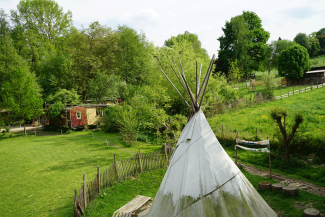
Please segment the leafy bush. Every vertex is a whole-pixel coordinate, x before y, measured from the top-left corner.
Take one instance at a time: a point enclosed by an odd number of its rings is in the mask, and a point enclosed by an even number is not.
[[[312,161],[313,164],[320,165],[322,163],[320,158],[317,156],[313,158]]]
[[[119,130],[120,128],[123,138],[123,140],[127,143],[133,145],[131,144],[136,144],[138,136],[140,123],[135,110],[130,106],[124,106],[125,110],[124,108],[119,114],[116,120],[119,125]]]
[[[123,109],[123,107],[118,105],[114,105],[116,106],[110,106],[105,110],[104,123],[105,124],[104,127],[103,127],[106,132],[118,132],[119,130],[119,125],[117,121],[118,116],[119,114]]]
[[[274,92],[277,86],[276,82],[274,78],[274,75],[266,75],[262,77],[262,81],[264,82],[264,87],[265,85],[263,92],[264,98],[267,99],[274,99]]]
[[[56,118],[60,116],[62,112],[63,107],[64,109],[64,104],[63,104],[59,101],[57,102],[56,102],[52,105],[50,106],[48,110],[50,117]]]

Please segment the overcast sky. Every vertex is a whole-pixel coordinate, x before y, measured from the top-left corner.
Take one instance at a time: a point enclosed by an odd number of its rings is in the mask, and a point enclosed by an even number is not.
[[[173,36],[184,33],[186,31],[197,34],[204,48],[208,51],[209,55],[216,54],[219,47],[219,43],[216,39],[223,34],[222,29],[226,21],[237,15],[241,15],[243,11],[253,11],[261,18],[263,27],[266,31],[270,32],[270,37],[269,42],[279,38],[292,40],[300,32],[308,34],[325,27],[325,0],[256,0],[190,1],[166,0],[160,1],[156,0],[117,0],[113,1],[109,0],[57,0],[58,4],[63,7],[64,11],[70,10],[72,12],[74,24],[77,28],[86,27],[93,21],[99,21],[101,25],[106,25],[114,29],[119,25],[125,24],[139,31],[144,31],[148,40],[152,42],[157,46],[163,46],[165,40]],[[20,0],[0,0],[0,8],[4,9],[7,14],[11,9],[15,9]]]

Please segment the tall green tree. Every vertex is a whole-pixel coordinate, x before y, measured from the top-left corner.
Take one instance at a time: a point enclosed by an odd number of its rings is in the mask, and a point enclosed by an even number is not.
[[[277,67],[277,57],[275,52],[277,43],[279,41],[272,41],[268,46],[265,52],[265,59],[262,66],[263,70],[267,70],[269,75],[270,75],[271,70]]]
[[[1,76],[0,83],[0,90],[3,94],[4,88],[4,83],[8,82],[10,78],[12,71],[18,67],[26,71],[28,71],[28,63],[20,56],[18,54],[14,46],[14,44],[9,34],[9,27],[7,21],[4,17],[0,17],[1,32],[0,35],[0,78]],[[3,103],[3,99],[4,95],[0,93],[0,107],[2,101]]]
[[[75,105],[79,103],[80,103],[80,97],[75,90],[71,90],[61,89],[56,92],[52,94],[47,97],[47,103],[54,103],[59,102],[63,104],[71,104]]]
[[[295,42],[304,47],[308,50],[310,49],[310,42],[308,36],[304,33],[299,33],[295,36],[294,40]]]
[[[242,40],[246,41],[247,39],[251,37],[251,39],[247,53],[242,53],[244,59],[246,59],[247,63],[243,69],[246,75],[250,74],[251,72],[260,68],[262,63],[265,58],[265,52],[267,48],[267,42],[269,38],[270,34],[262,28],[261,19],[253,12],[248,11],[244,11],[242,15],[241,15],[244,19],[244,23],[248,26],[242,25],[241,18],[236,18],[231,21],[226,21],[225,27],[223,29],[224,35],[218,38],[220,42],[220,49],[218,55],[220,62],[216,67],[215,72],[221,71],[227,75],[229,69],[230,63],[236,59],[236,54],[241,53],[235,50],[235,42],[237,45],[236,49],[244,50],[239,45],[247,46],[247,42],[241,42]],[[236,34],[234,30],[239,27],[245,30],[245,34],[237,30]],[[233,27],[235,20],[238,27]]]
[[[235,61],[231,63],[231,68],[232,73],[229,74],[233,74],[234,70],[233,69],[234,62],[236,63],[236,67],[239,66],[240,70],[241,71],[242,71],[246,74],[248,73],[249,67],[249,66],[252,62],[252,58],[248,53],[251,48],[251,42],[253,38],[253,33],[254,32],[249,29],[250,28],[249,24],[245,23],[245,20],[243,16],[238,16],[231,18],[232,27],[234,34],[234,38],[237,40],[234,40],[233,44],[234,54],[233,52],[233,57]],[[236,78],[237,81],[240,78]],[[246,69],[246,73],[245,72]]]
[[[325,28],[323,28],[319,30],[316,34],[316,39],[320,40],[319,41],[320,47],[320,54],[324,54],[325,52]]]
[[[174,41],[178,42],[185,41],[183,40],[189,41],[192,45],[195,52],[198,53],[203,56],[208,56],[206,49],[202,48],[202,46],[201,42],[196,34],[186,31],[182,34],[178,34],[177,36],[172,36],[170,39],[166,40],[165,39],[164,45],[170,47],[171,47],[174,45]]]
[[[105,98],[114,99],[120,98],[126,90],[127,86],[125,81],[121,80],[118,76],[114,75],[113,74],[109,75],[104,71],[99,73],[98,73],[95,78],[90,81],[89,86],[89,95],[101,103],[105,102]]]
[[[308,52],[311,57],[313,56],[317,56],[319,51],[320,51],[320,46],[319,39],[315,38],[309,38],[310,47],[309,48]]]
[[[298,79],[303,77],[305,73],[306,72],[310,69],[311,65],[309,58],[309,55],[307,49],[299,45],[294,45],[283,51],[282,51],[278,57],[278,67],[279,75],[291,79]]]
[[[18,67],[11,71],[8,81],[5,82],[3,86],[4,88],[4,101],[7,107],[12,113],[14,118],[20,118],[24,124],[24,134],[26,135],[25,121],[28,120],[33,119],[37,113],[35,110],[41,110],[43,102],[40,93],[40,89],[36,81],[35,76],[25,69]]]
[[[82,95],[83,102],[87,99],[89,83],[91,79],[95,78],[98,72],[105,70],[108,74],[113,74],[118,72],[118,52],[120,48],[118,45],[120,36],[110,28],[100,24],[99,22],[94,22],[90,24],[88,28],[84,28],[80,31],[74,28],[72,28],[70,33],[66,36],[69,43],[69,58],[72,58],[67,63],[71,64],[71,70],[69,67],[69,78],[68,82],[73,88],[77,90],[78,94]]]
[[[61,89],[65,89],[69,90],[74,89],[75,85],[72,81],[71,73],[73,68],[73,62],[71,58],[68,54],[58,53],[55,52],[42,60],[36,69],[36,73],[39,83],[42,88],[42,93],[45,100],[49,95],[54,93]]]
[[[120,38],[118,45],[120,49],[119,54],[118,75],[129,84],[136,85],[147,84],[150,78],[153,68],[155,68],[155,61],[153,56],[154,48],[152,44],[148,42],[144,33],[143,32],[137,33],[137,31],[125,25],[119,26],[117,31]]]
[[[59,38],[66,33],[72,24],[72,13],[69,11],[65,13],[62,8],[54,0],[21,0],[17,6],[17,10],[11,10],[11,20],[15,25],[12,31],[12,37],[15,42],[15,46],[19,54],[31,63],[31,69],[35,70],[40,61],[59,46]]]

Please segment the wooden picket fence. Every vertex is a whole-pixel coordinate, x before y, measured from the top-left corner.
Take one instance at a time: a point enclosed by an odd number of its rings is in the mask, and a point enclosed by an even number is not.
[[[83,215],[86,208],[90,202],[94,200],[99,193],[104,189],[112,185],[113,182],[124,179],[137,173],[139,173],[145,170],[151,170],[166,167],[169,165],[169,161],[172,155],[172,150],[167,150],[165,145],[165,150],[160,150],[156,152],[150,153],[141,153],[139,147],[139,153],[128,159],[119,161],[116,161],[116,156],[114,153],[114,163],[107,169],[103,172],[101,174],[98,166],[97,169],[97,174],[95,178],[91,181],[89,183],[85,183],[85,174],[83,174],[83,183],[79,190],[79,196],[76,188],[75,190],[74,207],[74,215],[75,217]]]

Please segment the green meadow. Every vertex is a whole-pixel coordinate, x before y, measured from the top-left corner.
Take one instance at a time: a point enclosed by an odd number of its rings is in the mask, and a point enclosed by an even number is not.
[[[126,159],[132,156],[138,151],[138,147],[141,147],[142,152],[153,152],[161,147],[139,143],[136,146],[130,147],[125,146],[121,137],[119,134],[107,134],[100,132],[94,132],[95,136],[104,140],[107,139],[109,143],[109,148],[106,143],[97,139],[93,139],[91,131],[86,132],[74,132],[64,135],[42,136],[32,136],[22,137],[21,134],[15,134],[10,139],[8,135],[0,136],[0,153],[1,157],[0,174],[0,193],[1,197],[0,210],[0,216],[8,217],[13,216],[51,216],[56,217],[69,216],[73,216],[73,211],[74,189],[79,189],[82,184],[83,174],[86,174],[86,182],[92,180],[95,176],[97,172],[97,165],[102,171],[110,166],[114,160],[114,153],[116,153],[117,160]]]

